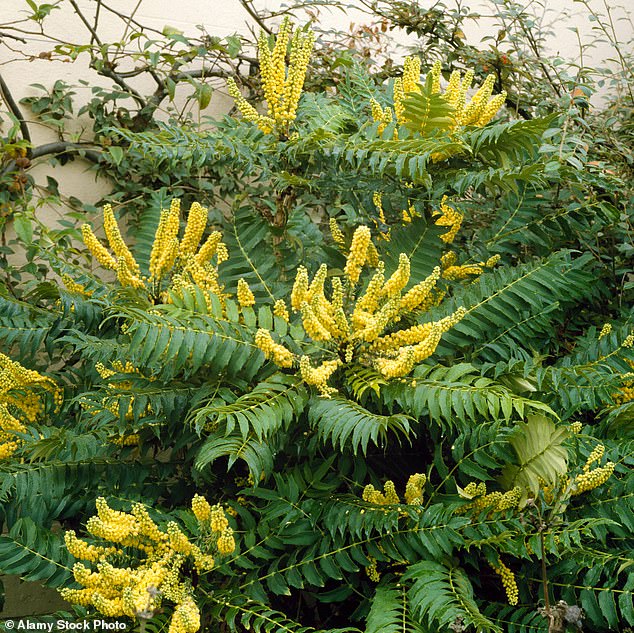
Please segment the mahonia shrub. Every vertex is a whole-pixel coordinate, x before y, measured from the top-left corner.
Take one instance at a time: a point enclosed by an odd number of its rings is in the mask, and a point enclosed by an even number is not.
[[[533,249],[516,237],[561,152],[540,139],[564,134],[554,116],[525,121],[495,119],[506,96],[489,78],[471,92],[472,75],[442,63],[427,68],[411,57],[393,80],[384,81],[354,61],[328,91],[316,92],[310,61],[315,35],[284,20],[277,35],[259,37],[260,93],[244,95],[228,82],[241,116],[225,118],[207,132],[171,126],[121,137],[158,174],[172,164],[210,170],[204,191],[185,191],[182,215],[178,192],[159,191],[128,213],[117,195],[103,209],[103,236],[88,223],[79,231],[87,248],[67,253],[34,244],[60,284],[35,280],[18,293],[0,292],[3,389],[0,398],[2,428],[0,570],[61,589],[77,622],[95,616],[123,620],[133,630],[193,633],[197,630],[331,632],[563,630],[564,624],[597,632],[633,623],[631,401],[626,401],[634,344],[630,315],[606,307],[609,288],[591,248],[564,240],[548,216],[539,225],[545,250]],[[493,227],[486,216],[501,199],[509,215]]]

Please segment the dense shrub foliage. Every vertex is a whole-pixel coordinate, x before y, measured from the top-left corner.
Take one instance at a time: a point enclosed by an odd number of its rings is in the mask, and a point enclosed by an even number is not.
[[[556,95],[531,90],[519,71],[481,75],[481,62],[456,34],[458,16],[448,12],[433,44],[406,58],[402,69],[378,68],[315,39],[313,31],[285,19],[276,34],[263,32],[258,41],[257,79],[228,81],[237,111],[206,129],[176,118],[159,125],[150,106],[165,100],[186,61],[170,50],[191,42],[172,32],[157,59],[157,103],[129,91],[139,111],[118,125],[109,109],[129,87],[108,64],[109,46],[86,48],[92,64],[118,83],[121,94],[100,94],[88,105],[101,138],[97,160],[120,186],[97,216],[70,216],[61,231],[37,223],[27,171],[35,150],[16,124],[3,144],[4,178],[17,185],[2,194],[28,263],[6,265],[0,300],[0,517],[7,531],[0,537],[0,571],[57,588],[69,603],[68,618],[110,617],[147,631],[354,631],[373,632],[625,630],[634,625],[633,416],[634,321],[632,315],[631,102],[625,97],[611,123],[588,117],[583,77],[552,79]],[[397,3],[374,11],[424,38],[432,27]],[[239,59],[240,45],[208,40],[196,55],[220,54]],[[45,115],[63,121],[68,105],[31,101]],[[632,79],[625,56],[619,86]],[[207,93],[194,82],[200,102]]]

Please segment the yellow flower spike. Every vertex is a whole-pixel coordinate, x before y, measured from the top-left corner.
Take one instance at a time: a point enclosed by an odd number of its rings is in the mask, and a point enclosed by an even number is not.
[[[420,282],[410,289],[400,300],[400,311],[405,312],[412,311],[420,307],[428,298],[431,292],[435,287],[437,282],[440,277],[440,267],[435,267],[431,274],[424,280]]]
[[[317,388],[322,396],[328,397],[333,393],[337,390],[328,386],[328,380],[341,364],[339,359],[335,360],[325,361],[317,368],[313,368],[307,355],[300,358],[300,372],[303,380],[308,384]]]
[[[157,267],[163,251],[164,243],[164,238],[165,228],[169,212],[163,209],[160,214],[160,219],[155,234],[150,256],[149,270],[152,278],[157,277]]]
[[[404,103],[405,95],[402,78],[398,78],[394,79],[393,92],[394,114],[397,122],[401,124],[405,122],[404,113]]]
[[[208,237],[194,257],[194,261],[201,266],[210,262],[213,256],[217,254],[222,242],[221,243],[222,236],[219,231],[213,231]],[[218,263],[222,263],[219,260]]]
[[[233,78],[229,78],[227,81],[228,94],[234,99],[237,107],[246,121],[255,123],[266,132],[262,127],[269,127],[265,124],[270,123],[270,129],[267,131],[271,131],[274,124],[274,121],[268,117],[261,116],[258,112],[243,96]]]
[[[218,539],[217,544],[218,552],[223,555],[227,555],[232,553],[235,549],[235,541],[233,536],[233,532],[231,528],[227,527],[223,531]]]
[[[321,322],[315,313],[311,305],[305,301],[300,305],[303,325],[306,332],[314,341],[329,341],[332,337],[330,333]]]
[[[289,313],[285,301],[282,299],[280,299],[275,301],[273,310],[273,314],[278,317],[283,319],[287,324],[289,321]]]
[[[256,334],[255,339],[256,346],[265,354],[266,358],[272,360],[279,366],[285,368],[289,368],[293,366],[294,355],[289,350],[282,345],[274,342],[269,331],[264,329],[259,329]]]
[[[603,456],[605,449],[604,444],[598,444],[593,450],[588,457],[583,469],[584,472],[587,473],[592,465],[596,462],[600,461]]]
[[[379,255],[375,245],[371,240],[366,253],[366,260],[369,266],[373,267],[377,267],[379,264]]]
[[[324,295],[324,286],[327,275],[327,264],[321,264],[310,285],[306,294],[306,301],[312,301],[315,297]]]
[[[443,271],[448,268],[455,265],[457,261],[457,254],[453,251],[449,251],[441,257],[441,266]]]
[[[473,71],[468,71],[465,75],[460,85],[454,105],[454,118],[457,124],[461,126],[463,119],[463,115],[466,102],[466,96],[474,77]]]
[[[603,467],[588,471],[576,476],[573,482],[572,496],[579,495],[584,492],[587,492],[603,485],[610,477],[614,471],[615,464],[612,462],[607,462]]]
[[[386,282],[382,290],[382,296],[387,296],[389,299],[398,297],[403,289],[408,283],[410,276],[410,261],[406,254],[402,253],[399,256],[399,263],[396,270]]]
[[[213,532],[222,533],[229,525],[229,523],[225,513],[220,504],[216,504],[211,508],[210,521],[210,526]]]
[[[336,222],[335,218],[330,218],[329,223],[330,231],[334,242],[341,248],[345,248],[345,238],[343,233]]]
[[[417,473],[410,476],[406,485],[405,494],[405,502],[409,505],[421,505],[423,502],[423,489],[427,480],[426,474]]]
[[[284,92],[283,101],[284,111],[280,113],[279,120],[280,123],[292,122],[295,118],[299,101],[304,84],[307,68],[314,43],[314,34],[311,30],[304,32],[297,30],[293,36],[291,47],[290,59]]]
[[[302,303],[306,301],[308,290],[308,274],[307,269],[303,266],[299,266],[297,271],[294,285],[291,294],[291,306],[294,311],[300,310]]]
[[[178,253],[179,242],[177,237],[175,236],[165,240],[165,244],[161,256],[158,261],[156,271],[156,277],[159,278],[172,269],[176,260]]]
[[[204,524],[210,521],[211,515],[211,506],[204,497],[198,494],[195,494],[192,500],[191,506],[194,514],[199,523]]]
[[[240,278],[237,285],[237,298],[238,302],[241,307],[250,307],[255,305],[255,299],[253,294],[247,282],[242,278]]]
[[[471,276],[476,276],[482,274],[483,270],[482,266],[478,265],[464,265],[460,266],[451,266],[445,269],[442,274],[443,278],[451,281],[455,281],[465,279]]]
[[[333,316],[337,328],[343,338],[347,338],[349,334],[350,328],[349,322],[343,306],[344,294],[341,278],[337,277],[333,277],[331,281],[332,289],[332,302]]]
[[[413,362],[418,364],[433,354],[437,347],[443,332],[441,327],[435,323],[432,325],[430,333],[428,337],[419,343],[413,346],[412,350],[413,354]]]
[[[447,196],[443,196],[440,205],[440,210],[434,211],[433,216],[440,216],[435,223],[437,226],[450,227],[448,232],[440,236],[441,240],[447,243],[453,242],[460,228],[463,219],[463,215],[460,212],[446,204]]]
[[[140,275],[140,269],[138,264],[122,238],[113,210],[110,204],[106,204],[103,209],[104,223],[104,230],[110,246],[116,257],[125,262],[132,275]]]
[[[470,103],[464,111],[461,121],[462,125],[471,125],[476,124],[485,112],[489,98],[490,98],[495,82],[495,75],[489,75],[483,84],[476,92],[472,98]]]
[[[380,491],[376,490],[372,484],[367,484],[364,488],[362,495],[362,499],[368,503],[372,503],[378,505],[385,505],[385,497]]]
[[[332,304],[328,301],[323,294],[315,296],[311,301],[311,307],[314,313],[320,322],[333,338],[341,337],[342,334],[337,326],[334,316],[334,312]]]
[[[271,51],[268,38],[265,33],[261,33],[258,43],[258,56],[263,90],[267,105],[267,116],[260,115],[256,109],[244,98],[233,79],[227,81],[229,93],[235,100],[236,105],[246,120],[256,123],[263,132],[270,133],[276,130],[282,134],[287,134],[289,125],[295,118],[306,75],[307,68],[314,43],[314,33],[310,30],[298,30],[293,34],[290,19],[284,18]],[[285,61],[290,39],[289,65],[287,70]]]
[[[384,110],[377,101],[372,98],[370,103],[373,120],[380,123],[377,129],[378,134],[381,135],[387,126],[392,122],[393,118],[392,108],[386,107]]]
[[[144,282],[138,277],[132,273],[128,267],[126,260],[120,258],[117,263],[117,278],[122,287],[131,287],[139,289],[145,287]]]
[[[506,103],[507,91],[502,91],[501,93],[493,97],[485,106],[480,117],[475,124],[481,127],[489,123],[502,106]]]
[[[517,585],[514,573],[503,563],[501,559],[498,559],[498,564],[496,565],[491,564],[491,566],[494,571],[500,578],[506,593],[509,604],[513,606],[517,605],[519,594]]]
[[[612,330],[612,325],[609,323],[607,323],[603,325],[598,337],[598,340],[600,340],[604,337],[610,334]]]
[[[101,266],[107,269],[115,270],[117,266],[117,262],[108,251],[100,242],[94,234],[91,228],[88,224],[84,224],[81,228],[82,235],[84,243],[91,253]]]
[[[371,342],[378,338],[388,325],[398,314],[398,300],[393,299],[389,299],[380,309],[376,314],[370,316],[364,328],[356,332],[353,338],[367,342]]]
[[[388,504],[400,504],[400,498],[396,492],[394,482],[390,480],[387,480],[384,485],[384,492],[385,502]]]
[[[268,116],[274,119],[283,93],[286,76],[286,67],[285,60],[292,28],[289,17],[285,17],[282,22],[272,51],[269,46],[268,36],[262,31],[258,41],[258,55],[263,89],[268,108]]]
[[[372,117],[375,122],[382,122],[383,120],[384,112],[382,106],[373,98],[371,98],[370,102]]]
[[[496,266],[500,261],[501,257],[499,254],[496,254],[487,259],[487,260],[484,264],[486,268],[492,268]]]
[[[370,348],[374,352],[378,352],[383,353],[393,351],[397,351],[400,347],[417,344],[428,337],[431,332],[432,323],[427,323],[422,325],[413,326],[409,329],[401,330],[379,338],[375,340]]]
[[[380,357],[376,359],[375,364],[376,369],[386,378],[396,378],[404,376],[412,370],[414,363],[414,353],[412,347],[405,347],[400,349],[398,355],[394,358]]]
[[[368,557],[370,563],[365,569],[367,575],[370,581],[377,583],[380,582],[381,577],[377,567],[377,563],[376,559],[372,557]]]
[[[432,79],[432,93],[436,94],[440,93],[440,79],[441,75],[442,65],[440,60],[436,60],[432,67],[431,71]]]
[[[194,254],[198,248],[202,237],[205,230],[208,219],[208,212],[207,208],[201,206],[198,202],[194,202],[191,206],[189,212],[186,226],[183,238],[180,244],[179,253],[180,258],[184,260]]]
[[[382,295],[382,291],[384,282],[384,264],[381,260],[377,266],[377,271],[371,279],[365,292],[358,300],[355,307],[355,313],[360,311],[372,314],[379,308],[379,302]]]
[[[455,70],[451,73],[449,81],[443,96],[450,105],[455,106],[459,96],[461,81],[461,74],[459,70]]]
[[[91,291],[86,291],[85,286],[79,283],[74,281],[70,275],[66,274],[62,274],[61,279],[64,285],[69,292],[87,297],[92,296],[93,292]]]
[[[344,272],[352,284],[356,284],[358,282],[362,268],[366,261],[367,255],[367,251],[371,238],[371,233],[369,227],[361,226],[355,230],[344,270]]]
[[[418,91],[418,87],[420,82],[421,66],[421,59],[417,56],[410,56],[404,59],[402,81],[403,92],[407,95],[407,93]]]

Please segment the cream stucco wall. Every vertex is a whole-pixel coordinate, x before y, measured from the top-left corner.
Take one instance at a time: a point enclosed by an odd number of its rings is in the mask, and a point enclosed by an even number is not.
[[[161,31],[166,24],[189,34],[198,34],[200,24],[211,34],[225,36],[237,32],[247,34],[253,27],[253,21],[237,0],[142,0],[134,17],[141,23]],[[43,60],[37,56],[50,49],[50,44],[37,34],[36,23],[29,26],[33,33],[24,35],[27,44],[10,43],[21,52],[12,54],[4,47],[0,48],[0,71],[17,99],[38,93],[30,84],[40,83],[50,88],[57,79],[75,85],[84,78],[94,82],[96,75],[87,68],[87,56],[81,56],[73,63]],[[578,30],[583,41],[590,42],[595,34],[596,23],[590,21],[588,13],[582,4],[573,0],[524,0],[523,4],[546,24],[552,24],[556,35],[548,42],[552,53],[578,60],[578,40],[574,29]],[[97,201],[109,192],[108,182],[98,178],[94,171],[88,171],[89,165],[80,159],[67,166],[54,168],[46,162],[35,166],[31,173],[39,180],[49,173],[59,181],[62,193],[67,196],[75,196],[89,203]],[[66,1],[63,10],[53,11],[46,27],[61,40],[86,42],[88,38],[85,27]],[[479,42],[483,36],[495,34],[495,21],[490,17],[495,11],[493,0],[473,0],[469,5],[483,14],[481,20],[467,24],[465,31],[469,42]],[[351,9],[346,12],[322,9],[320,13],[322,27],[347,29],[351,22],[358,24],[368,20],[361,11]],[[615,52],[609,45],[601,44],[589,50],[584,62],[587,67],[614,63]],[[25,0],[0,0],[0,27],[24,15]],[[101,18],[100,32],[105,40],[115,41],[121,38],[124,27],[119,19],[103,14]],[[230,103],[223,86],[216,82],[212,100],[205,114],[226,111]],[[621,41],[632,43],[632,23],[621,19],[625,14],[623,9],[614,9],[615,28]],[[35,144],[55,140],[55,135],[33,120],[31,128]],[[110,0],[109,7],[127,13],[137,2],[132,0]],[[73,133],[79,138],[83,128],[90,130],[90,120],[78,119],[71,123]],[[275,9],[281,5],[280,0],[255,0],[256,8]],[[88,17],[94,14],[95,0],[76,0]],[[78,86],[75,99],[79,106],[89,96],[89,88]],[[598,10],[605,11],[603,0],[591,0]],[[112,84],[108,79],[100,79],[105,88]],[[53,210],[52,219],[64,210]]]

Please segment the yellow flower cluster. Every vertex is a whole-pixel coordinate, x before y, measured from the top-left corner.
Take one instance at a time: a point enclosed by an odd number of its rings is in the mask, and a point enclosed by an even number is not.
[[[413,475],[411,475],[406,485],[405,494],[405,502],[409,505],[421,505],[423,502],[423,491],[427,478],[425,474],[417,473]]]
[[[94,291],[87,291],[85,286],[75,281],[67,274],[62,274],[61,279],[64,285],[69,292],[80,295],[86,297],[91,297]]]
[[[571,497],[594,489],[602,485],[607,481],[614,471],[615,465],[613,462],[608,462],[602,467],[597,467],[590,471],[591,466],[596,462],[600,461],[603,456],[604,450],[604,445],[598,444],[589,456],[583,468],[583,472],[575,477],[572,483]]]
[[[169,210],[162,210],[155,234],[149,261],[149,278],[140,275],[140,267],[124,242],[110,205],[104,206],[104,228],[108,242],[114,256],[98,241],[88,224],[82,227],[84,242],[97,261],[104,267],[116,271],[118,279],[122,286],[144,289],[166,301],[170,301],[170,292],[178,294],[187,289],[199,288],[218,297],[222,303],[226,295],[218,280],[218,265],[228,259],[228,253],[220,232],[216,231],[211,232],[204,243],[200,245],[208,220],[208,209],[195,202],[191,205],[182,239],[179,241],[181,204],[176,198],[171,202]],[[171,281],[167,292],[161,293],[161,282],[171,275]],[[246,295],[240,285],[239,294],[246,301]]]
[[[500,578],[506,593],[509,604],[513,606],[517,605],[519,596],[518,589],[514,573],[503,563],[501,559],[498,559],[497,565],[491,564],[492,569]]]
[[[404,61],[402,77],[398,78],[394,81],[393,92],[394,110],[397,121],[401,124],[405,122],[404,111],[404,101],[408,93],[417,92],[419,89],[421,62],[420,58],[412,56],[406,58]],[[437,61],[438,73],[440,72],[440,65]],[[435,70],[432,69],[432,75]]]
[[[449,251],[441,257],[442,278],[452,281],[456,281],[466,279],[472,276],[478,276],[482,274],[485,269],[494,267],[500,262],[500,255],[494,255],[488,258],[486,262],[482,261],[474,264],[457,265],[457,254],[453,251]]]
[[[263,132],[270,133],[275,131],[288,136],[289,125],[295,120],[299,101],[302,91],[314,43],[314,33],[311,29],[297,30],[293,33],[293,26],[287,16],[281,25],[272,49],[267,35],[262,31],[258,43],[258,56],[263,90],[267,105],[267,115],[261,115],[242,95],[234,80],[228,79],[229,94],[235,99],[236,105],[246,120],[256,123]],[[289,63],[287,68],[286,58],[290,43]]]
[[[332,238],[335,244],[343,249],[346,245],[345,236],[338,225],[336,219],[332,218],[329,221],[329,226]]]
[[[602,328],[599,334],[598,339],[600,340],[604,337],[608,335],[612,332],[612,325],[609,323],[605,323],[602,327]]]
[[[452,207],[446,204],[447,196],[445,195],[442,199],[440,205],[440,210],[435,211],[433,215],[436,216],[440,216],[435,223],[438,226],[449,227],[449,231],[441,236],[441,240],[449,244],[454,240],[460,228],[464,216],[458,211]]]
[[[62,399],[62,393],[51,379],[24,367],[0,352],[0,460],[10,457],[17,449],[21,442],[20,438],[15,434],[26,432],[25,423],[33,423],[44,411],[44,396],[39,390],[47,391],[51,393],[56,406],[60,407]]]
[[[198,521],[201,535],[202,548],[190,540],[175,522],[169,522],[164,530],[157,525],[142,504],[134,503],[130,513],[113,510],[102,497],[97,500],[97,514],[87,521],[87,530],[93,536],[108,544],[96,545],[80,540],[72,530],[65,533],[65,542],[68,550],[76,559],[90,563],[76,562],[73,568],[74,579],[83,587],[79,589],[61,589],[61,596],[70,602],[84,606],[92,606],[100,613],[108,617],[150,618],[168,603],[174,605],[168,633],[194,633],[200,629],[200,613],[192,594],[191,582],[186,575],[186,564],[189,560],[199,572],[210,571],[216,562],[209,552],[214,542],[217,552],[222,555],[231,553],[235,547],[232,531],[220,506],[211,507],[203,497],[196,495],[192,502],[192,510]],[[218,525],[219,513],[223,518],[221,534],[214,536],[214,525]]]
[[[143,287],[144,283],[140,276],[140,270],[139,266],[123,239],[111,205],[105,204],[103,211],[103,227],[109,245],[115,257],[104,247],[94,234],[88,224],[84,224],[81,229],[84,243],[94,257],[104,268],[116,271],[118,279],[122,286]]]
[[[389,107],[383,108],[373,97],[370,102],[372,116],[374,121],[379,123],[377,130],[379,135],[381,135],[385,129],[393,120],[393,113],[392,108]]]
[[[520,502],[522,495],[521,488],[516,487],[506,492],[495,491],[487,494],[487,490],[486,483],[482,482],[479,483],[471,482],[463,489],[459,491],[459,495],[472,501],[458,509],[458,513],[464,513],[471,509],[478,514],[488,509],[490,515],[494,512],[499,512],[517,508]]]
[[[250,307],[255,305],[255,299],[253,294],[247,282],[241,277],[238,282],[237,289],[237,298],[238,302],[241,307]]]
[[[131,389],[133,384],[129,381],[119,381],[117,382],[107,383],[108,396],[102,400],[103,407],[118,417],[120,415],[118,398],[114,400],[113,396],[119,394],[122,389]],[[142,375],[138,368],[128,361],[125,364],[116,360],[111,362],[112,369],[108,369],[100,362],[96,363],[95,368],[97,372],[104,381],[117,373]],[[137,445],[139,438],[136,433],[112,438],[113,443],[123,446]],[[131,397],[129,402],[128,409],[125,414],[125,420],[129,421],[134,420],[134,415],[133,411],[134,403],[134,397]],[[153,412],[149,404],[146,410],[138,417],[144,417]],[[149,380],[155,380],[152,376]]]
[[[359,279],[361,271],[367,260],[367,256],[368,248],[371,242],[371,233],[368,227],[362,226],[357,228],[353,236],[345,267],[344,272],[352,284],[356,284]]]
[[[451,74],[445,92],[441,91],[441,62],[437,60],[430,71],[432,86],[432,93],[440,95],[453,109],[454,129],[460,126],[484,126],[492,119],[506,101],[506,90],[492,97],[496,77],[492,74],[487,77],[482,85],[473,95],[467,104],[467,98],[474,76],[473,72],[468,70],[463,77],[459,70],[454,70]],[[402,77],[395,79],[393,89],[393,117],[391,107],[382,108],[376,100],[371,99],[372,116],[375,122],[379,122],[378,133],[382,133],[386,126],[394,117],[400,125],[406,122],[404,102],[409,93],[420,91],[420,70],[421,62],[418,57],[409,57],[404,60]]]
[[[373,557],[367,557],[370,563],[365,569],[367,575],[369,579],[373,582],[378,583],[380,580],[380,574],[377,567],[377,560]]]
[[[317,368],[312,367],[310,360],[308,356],[302,356],[300,360],[300,373],[304,381],[308,384],[317,388],[322,395],[329,395],[337,390],[328,386],[328,380],[341,364],[340,359],[323,361]]]
[[[410,260],[404,253],[400,253],[398,266],[389,278],[385,280],[385,265],[378,257],[369,228],[362,226],[354,232],[346,260],[343,279],[338,276],[330,277],[331,292],[326,296],[327,265],[322,264],[311,281],[305,267],[298,268],[290,299],[293,312],[300,312],[303,328],[312,340],[327,344],[324,348],[333,352],[336,359],[324,361],[316,368],[308,357],[300,359],[300,373],[307,383],[316,387],[324,396],[334,392],[326,383],[341,364],[356,362],[376,369],[386,378],[402,377],[409,373],[415,365],[433,354],[443,333],[455,325],[467,312],[460,307],[455,313],[438,321],[384,334],[387,329],[392,330],[405,314],[420,310],[425,310],[440,301],[433,293],[441,272],[438,266],[429,276],[406,291],[410,278]],[[292,353],[281,345],[274,343],[268,330],[260,330],[256,336],[256,344],[268,357],[282,367],[291,367],[293,363]],[[354,295],[364,267],[375,268],[365,288]]]
[[[618,392],[613,394],[614,400],[616,405],[621,405],[634,400],[634,381],[630,380],[625,380]],[[623,378],[629,378],[634,375],[630,372],[623,375]],[[634,361],[626,360],[626,361],[634,370]],[[626,347],[624,343],[622,347]]]
[[[289,313],[285,301],[281,299],[275,301],[273,312],[274,315],[282,319],[288,323],[289,321]]]
[[[371,484],[366,485],[362,494],[362,499],[367,502],[376,505],[391,505],[400,504],[401,500],[396,492],[394,481],[387,480],[384,485],[383,494]],[[410,476],[405,488],[405,503],[409,505],[421,505],[423,501],[423,491],[427,478],[425,474],[417,473]]]
[[[263,351],[267,359],[273,360],[278,366],[285,368],[289,368],[293,366],[294,356],[291,351],[282,345],[274,342],[269,331],[261,328],[257,332],[255,336],[255,343],[259,349]]]

